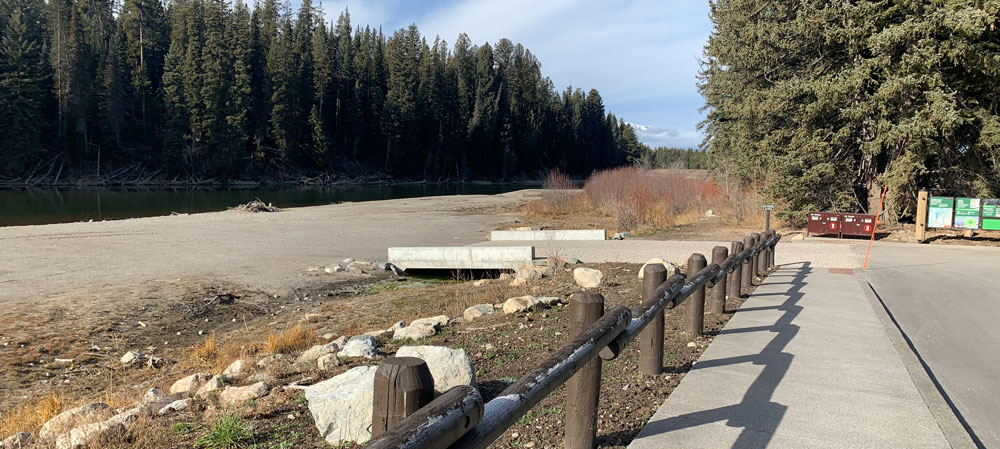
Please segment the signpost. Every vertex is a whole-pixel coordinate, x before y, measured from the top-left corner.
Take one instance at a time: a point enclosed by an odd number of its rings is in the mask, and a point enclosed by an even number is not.
[[[976,198],[960,198],[955,199],[956,207],[955,205],[954,227],[960,229],[974,230],[979,229],[980,213],[980,200]]]
[[[927,225],[928,228],[952,228],[952,220],[954,213],[954,198],[946,197],[931,197],[929,205]]]
[[[766,213],[765,232],[770,230],[770,223],[771,211],[774,209],[774,205],[765,205],[764,204],[763,209]]]

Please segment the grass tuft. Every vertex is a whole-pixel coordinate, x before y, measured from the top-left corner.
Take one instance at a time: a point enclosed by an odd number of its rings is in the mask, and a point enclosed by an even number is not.
[[[313,334],[302,327],[301,324],[297,324],[291,328],[282,331],[276,334],[269,331],[267,338],[266,351],[271,354],[275,354],[288,353],[307,349],[315,342],[315,338]]]
[[[254,437],[251,429],[244,419],[236,414],[231,413],[222,416],[215,420],[205,431],[205,432],[195,443],[195,448],[218,449],[235,449],[247,447]]]
[[[203,362],[213,364],[218,353],[216,333],[212,332],[210,336],[205,339],[200,345],[196,346],[192,349],[191,356],[194,360]]]

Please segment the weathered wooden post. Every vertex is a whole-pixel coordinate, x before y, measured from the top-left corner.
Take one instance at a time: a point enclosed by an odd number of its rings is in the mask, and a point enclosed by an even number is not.
[[[663,365],[664,327],[664,315],[661,311],[639,335],[639,367],[641,372],[648,375],[657,375],[661,373]],[[666,268],[661,264],[651,264],[644,267],[642,294],[643,300],[647,299],[667,278]]]
[[[759,275],[759,253],[751,258],[751,285],[760,285],[756,282]],[[761,237],[759,233],[752,233],[751,236],[753,240],[753,246],[756,247],[761,241]]]
[[[710,291],[708,307],[708,313],[721,314],[725,312],[727,279],[724,275],[718,282],[714,284]],[[720,266],[724,263],[729,254],[727,248],[723,246],[714,246],[712,254],[712,263],[716,264]]]
[[[921,243],[926,239],[929,201],[929,193],[925,189],[918,192],[916,219],[916,229],[915,236],[918,242]]]
[[[705,287],[703,285],[694,290],[686,300],[687,306],[687,310],[685,332],[693,336],[701,335],[703,328],[705,303]],[[697,273],[707,266],[707,261],[704,255],[695,253],[688,259],[687,274],[687,281],[695,279]]]
[[[389,357],[382,361],[375,373],[373,405],[372,438],[376,438],[419,409],[434,400],[434,390],[433,379],[425,362],[419,358],[409,357]]]
[[[769,266],[772,272],[776,270],[775,255],[776,245],[771,247],[771,249],[769,253]],[[777,236],[776,232],[774,232],[772,236],[773,237]]]
[[[743,261],[739,263],[735,264],[734,269],[729,276],[728,283],[729,295],[730,299],[741,298],[741,286]],[[735,241],[731,243],[731,254],[737,254],[742,253],[744,249],[743,243]]]
[[[567,449],[591,449],[595,446],[596,438],[597,410],[599,398],[602,361],[599,356],[589,362],[567,382],[566,422],[564,444]],[[571,326],[570,331],[573,336],[578,335],[586,330],[604,314],[604,297],[596,292],[577,292],[572,295],[570,303]]]
[[[741,295],[743,290],[744,289],[748,288],[753,284],[751,284],[752,258],[744,259],[741,272]],[[743,239],[744,251],[750,250],[753,246],[753,239],[750,235]]]

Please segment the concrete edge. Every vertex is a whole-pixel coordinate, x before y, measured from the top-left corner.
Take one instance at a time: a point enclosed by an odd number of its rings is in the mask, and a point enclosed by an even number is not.
[[[904,366],[909,374],[912,381],[951,447],[958,449],[984,447],[975,443],[966,426],[943,394],[938,385],[931,377],[928,367],[922,362],[885,305],[878,296],[873,286],[859,273],[856,277],[870,305],[882,324],[884,329]]]

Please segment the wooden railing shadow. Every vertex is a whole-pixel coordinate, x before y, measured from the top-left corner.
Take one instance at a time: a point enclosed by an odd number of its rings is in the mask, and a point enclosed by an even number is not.
[[[794,356],[783,351],[800,330],[793,322],[803,308],[798,303],[803,297],[801,290],[806,284],[805,279],[813,271],[808,261],[798,269],[791,286],[785,294],[789,297],[781,304],[776,306],[742,308],[736,313],[766,310],[781,310],[785,312],[776,320],[774,325],[745,328],[725,329],[720,331],[720,335],[756,332],[775,332],[775,336],[759,353],[755,354],[696,362],[691,371],[744,363],[750,363],[764,366],[763,370],[751,384],[739,403],[728,406],[679,415],[649,423],[644,431],[645,436],[671,432],[715,422],[724,422],[731,427],[744,428],[732,446],[741,449],[766,448],[787,410],[787,406],[772,401],[773,394],[789,369]]]

